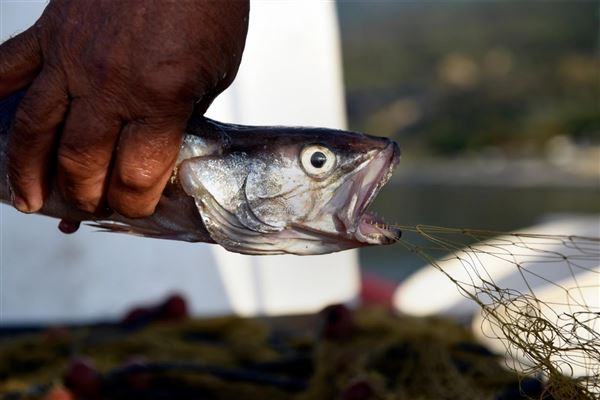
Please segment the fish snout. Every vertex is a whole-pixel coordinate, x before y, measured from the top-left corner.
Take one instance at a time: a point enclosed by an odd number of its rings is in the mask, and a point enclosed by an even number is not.
[[[393,153],[393,164],[394,166],[398,165],[400,160],[401,154],[401,150],[398,144],[394,141],[392,141]]]
[[[386,145],[382,151],[388,153],[388,158],[390,162],[389,166],[391,170],[395,169],[395,168],[399,163],[401,155],[401,150],[398,144],[394,140],[382,138],[386,140]]]

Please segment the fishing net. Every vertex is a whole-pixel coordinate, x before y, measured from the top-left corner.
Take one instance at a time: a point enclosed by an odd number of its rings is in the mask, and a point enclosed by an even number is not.
[[[527,377],[535,376],[544,381],[550,397],[560,399],[591,399],[600,396],[600,238],[594,237],[534,234],[526,232],[510,234],[483,230],[453,229],[429,226],[399,226],[403,231],[403,238],[398,241],[409,250],[418,254],[447,277],[465,297],[474,301],[482,311],[475,320],[482,333],[505,349],[508,367]]]

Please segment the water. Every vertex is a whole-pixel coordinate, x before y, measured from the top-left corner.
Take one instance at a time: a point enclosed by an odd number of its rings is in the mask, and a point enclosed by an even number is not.
[[[444,185],[407,186],[399,182],[391,182],[380,194],[371,209],[376,210],[388,222],[409,225],[421,224],[451,227],[506,231],[528,227],[553,214],[561,213],[594,214],[600,213],[600,190],[593,188],[538,188],[468,187]],[[425,261],[417,255],[407,252],[400,244],[390,246],[365,248],[360,250],[360,258],[363,271],[373,273],[392,281],[401,281],[413,272],[425,265]]]

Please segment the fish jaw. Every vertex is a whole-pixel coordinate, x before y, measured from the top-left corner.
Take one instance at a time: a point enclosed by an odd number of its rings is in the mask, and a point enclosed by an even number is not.
[[[355,240],[366,245],[382,245],[395,243],[401,237],[401,231],[397,228],[387,225],[380,217],[366,211],[382,188],[390,179],[394,170],[399,162],[400,152],[396,142],[391,142],[387,147],[376,154],[366,167],[357,172],[353,184],[358,187],[356,204],[351,208],[347,208],[340,218],[346,226],[347,231],[352,235]]]
[[[341,199],[337,201],[342,203],[345,196],[352,195],[352,201],[346,201],[347,207],[340,207],[336,203],[336,196],[332,200],[333,207],[340,210],[335,214],[338,220],[340,234],[346,234],[347,240],[354,241],[356,247],[375,245],[383,245],[395,243],[400,237],[402,233],[399,229],[388,225],[381,218],[367,210],[379,192],[390,179],[394,170],[400,161],[400,150],[396,142],[390,141],[388,145],[382,150],[375,151],[375,153],[363,167],[357,170],[355,174],[337,190]]]

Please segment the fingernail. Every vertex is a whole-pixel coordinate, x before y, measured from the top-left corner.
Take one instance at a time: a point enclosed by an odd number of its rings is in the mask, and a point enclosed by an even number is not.
[[[21,197],[13,194],[12,197],[12,203],[15,208],[22,212],[26,213],[31,212],[28,210],[30,210],[29,206],[25,200]]]
[[[15,208],[21,212],[26,213],[34,213],[40,210],[42,206],[42,201],[33,201],[33,202],[25,200],[26,199],[22,197],[14,194],[12,194],[12,203]]]

